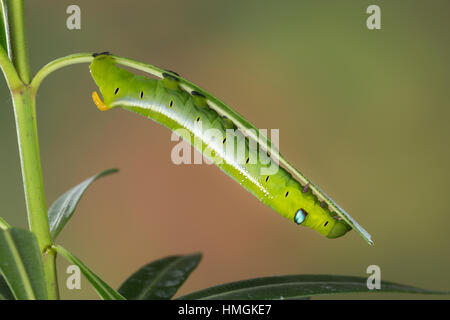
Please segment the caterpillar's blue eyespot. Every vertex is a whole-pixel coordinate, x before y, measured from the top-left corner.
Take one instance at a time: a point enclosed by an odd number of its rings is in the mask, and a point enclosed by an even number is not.
[[[296,213],[294,217],[294,219],[295,223],[299,224],[303,223],[307,215],[307,212],[303,209],[299,209]]]

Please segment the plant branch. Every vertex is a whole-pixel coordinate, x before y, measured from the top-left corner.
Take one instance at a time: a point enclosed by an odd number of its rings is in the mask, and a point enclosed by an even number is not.
[[[93,58],[93,53],[78,53],[56,59],[41,68],[31,81],[31,86],[36,93],[41,83],[48,75],[57,70],[67,66],[82,63],[88,63],[92,62]],[[152,65],[147,64],[130,59],[117,56],[111,55],[118,64],[134,68],[138,70],[146,72],[161,78],[165,70],[159,68]]]
[[[45,78],[51,73],[66,66],[82,63],[90,63],[93,59],[92,53],[79,53],[73,54],[68,56],[57,59],[47,64],[39,70],[32,80],[31,86],[36,93],[40,85],[44,78]]]
[[[6,52],[3,48],[4,47],[0,46],[0,66],[2,70],[9,87],[11,91],[15,90],[23,84],[18,75],[14,66],[9,59],[9,58]]]
[[[10,36],[10,40],[13,64],[16,66],[19,76],[24,83],[28,84],[30,81],[30,76],[28,58],[26,40],[25,32],[24,9],[24,0],[7,0],[7,11],[9,24]]]

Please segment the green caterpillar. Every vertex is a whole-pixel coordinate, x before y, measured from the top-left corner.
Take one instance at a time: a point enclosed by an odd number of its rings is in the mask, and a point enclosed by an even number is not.
[[[155,68],[154,74],[162,78],[158,80],[137,75],[115,65],[114,58],[107,53],[95,54],[90,67],[91,73],[103,97],[104,103],[95,91],[92,95],[93,99],[98,108],[103,111],[118,107],[143,115],[163,125],[176,132],[183,130],[188,133],[181,136],[209,158],[227,174],[264,203],[286,218],[298,224],[312,228],[328,238],[341,237],[354,227],[368,243],[373,243],[369,234],[332,200],[281,156],[269,141],[255,135],[258,129],[241,116],[214,97],[181,77],[176,73]],[[235,130],[235,139],[244,138],[244,161],[240,161],[226,148],[227,130]],[[273,174],[260,174],[277,161],[293,173],[297,180],[282,166]],[[270,154],[267,160],[249,146],[255,141]],[[205,133],[212,129],[222,134],[223,140],[207,138]],[[200,144],[193,142],[200,140]]]

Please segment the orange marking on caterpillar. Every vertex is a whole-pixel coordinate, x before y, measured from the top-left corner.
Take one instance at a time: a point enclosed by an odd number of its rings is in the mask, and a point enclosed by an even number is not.
[[[92,94],[92,98],[95,104],[100,111],[106,111],[110,109],[111,108],[104,104],[104,103],[99,96],[95,90]]]

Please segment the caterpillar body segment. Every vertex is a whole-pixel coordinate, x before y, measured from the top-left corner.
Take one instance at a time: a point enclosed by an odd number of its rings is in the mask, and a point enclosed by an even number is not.
[[[248,191],[277,212],[295,223],[312,228],[328,238],[336,238],[344,235],[355,226],[360,234],[371,244],[370,235],[328,197],[282,157],[265,137],[257,136],[249,129],[256,129],[252,124],[215,98],[172,72],[162,72],[162,79],[158,80],[137,75],[115,65],[114,57],[107,55],[100,55],[95,57],[90,66],[91,73],[102,95],[104,103],[95,92],[92,98],[101,111],[119,107],[147,117],[163,125],[176,132],[184,132],[180,136],[191,144]],[[236,152],[229,152],[228,144],[232,141],[244,141],[244,158],[236,159]],[[264,168],[269,168],[279,162],[295,174],[295,178],[281,166],[272,174],[262,174]],[[249,148],[252,142],[261,146],[272,155],[268,159],[261,156],[260,150]],[[216,137],[207,135],[213,131],[219,133]],[[231,139],[229,130],[235,131]]]

